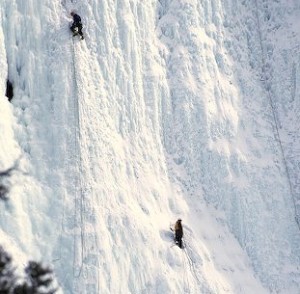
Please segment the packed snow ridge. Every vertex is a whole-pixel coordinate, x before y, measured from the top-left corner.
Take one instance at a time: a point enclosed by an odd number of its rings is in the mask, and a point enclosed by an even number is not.
[[[0,202],[0,243],[12,256],[21,273],[28,260],[39,260],[53,265],[62,293],[130,293],[134,294],[193,293],[300,293],[300,231],[298,223],[300,215],[300,58],[300,1],[272,0],[160,0],[154,1],[132,0],[60,0],[2,0],[0,6],[0,171],[17,164],[17,168],[9,179],[10,191],[8,202]],[[73,38],[69,28],[71,24],[70,11],[76,11],[83,20],[85,39]],[[183,220],[184,250],[173,245],[173,236],[169,228],[179,217]],[[6,96],[9,81],[13,95],[10,103]]]

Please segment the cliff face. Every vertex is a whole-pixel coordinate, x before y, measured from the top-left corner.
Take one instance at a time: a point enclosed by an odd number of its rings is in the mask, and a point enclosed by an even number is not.
[[[298,52],[300,39],[298,25],[299,4],[285,1],[203,1],[189,0],[131,1],[127,0],[109,1],[72,1],[4,0],[0,7],[0,169],[9,168],[18,159],[18,167],[10,179],[10,205],[1,204],[0,227],[1,239],[15,256],[40,259],[53,264],[64,293],[299,293],[299,283],[300,231],[297,223],[299,191],[299,129]],[[169,227],[180,216],[183,220],[185,251],[173,246]],[[85,41],[72,37],[69,28],[73,9],[82,17]],[[7,80],[12,83],[14,95],[10,104],[5,96]]]

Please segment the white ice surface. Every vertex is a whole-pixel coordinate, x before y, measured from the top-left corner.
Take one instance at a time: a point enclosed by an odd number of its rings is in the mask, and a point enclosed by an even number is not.
[[[15,257],[15,263],[22,267],[31,258],[53,264],[63,293],[133,293],[137,294],[192,293],[300,293],[300,231],[295,218],[298,213],[300,182],[299,112],[300,102],[298,85],[300,61],[298,52],[300,39],[299,22],[300,6],[297,1],[171,0],[148,1],[136,0],[60,0],[3,0],[0,4],[0,169],[8,168],[18,160],[18,167],[9,181],[11,185],[10,203],[0,203],[0,241]],[[172,235],[168,226],[180,216],[183,220],[186,250],[172,246]],[[85,40],[72,39],[69,29],[71,19],[69,13],[74,9],[82,16]],[[5,96],[6,78],[14,83],[14,97],[10,105]]]

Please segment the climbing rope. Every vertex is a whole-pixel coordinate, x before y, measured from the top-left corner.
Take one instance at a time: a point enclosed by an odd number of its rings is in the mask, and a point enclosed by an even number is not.
[[[78,178],[79,192],[80,196],[78,197],[78,193],[77,184],[75,186],[76,195],[75,198],[75,222],[78,218],[77,215],[79,210],[80,216],[80,229],[81,251],[81,262],[78,274],[73,273],[75,277],[79,277],[81,274],[83,266],[84,250],[84,226],[83,213],[84,199],[82,173],[82,162],[80,141],[81,137],[80,128],[81,130],[80,124],[79,93],[79,89],[77,81],[78,80],[78,76],[76,68],[76,56],[74,40],[72,37],[72,61],[73,67],[74,93],[74,114],[76,122],[74,131],[75,137],[74,144],[75,142],[75,152],[78,156]],[[80,199],[80,204],[78,208],[78,198]],[[76,258],[74,255],[74,260]],[[76,244],[73,245],[76,246]],[[75,255],[75,249],[74,252]],[[75,241],[75,236],[74,239]]]
[[[199,285],[201,285],[201,282],[198,277],[196,267],[195,269],[195,264],[191,257],[190,256],[188,252],[188,247],[190,250],[190,248],[185,240],[184,241],[184,246],[183,250],[189,265],[190,270],[192,273],[198,284]]]
[[[189,292],[187,293],[191,293],[191,290],[189,281],[188,276],[189,276],[187,271],[187,267],[184,254],[182,256],[182,261],[184,273],[183,277],[184,279],[184,285],[186,285],[185,289]]]
[[[266,70],[266,60],[264,52],[263,41],[262,43],[261,26],[259,16],[259,12],[257,0],[255,0],[256,9],[257,27],[258,25],[259,38],[262,55],[262,70],[263,80],[267,94],[268,99],[271,110],[274,123],[272,125],[274,132],[274,136],[279,145],[283,163],[285,168],[285,172],[286,174],[293,203],[294,206],[295,220],[300,231],[300,229],[299,218],[297,210],[296,201],[294,196],[294,192],[292,184],[288,166],[287,161],[285,157],[283,146],[280,136],[277,118],[276,115],[276,111],[270,90],[270,88],[266,83],[267,79]],[[274,129],[275,126],[275,131]]]

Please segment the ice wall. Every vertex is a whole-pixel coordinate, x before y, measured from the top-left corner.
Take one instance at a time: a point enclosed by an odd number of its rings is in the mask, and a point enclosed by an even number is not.
[[[164,136],[165,146],[172,159],[171,166],[177,165],[187,173],[174,172],[177,178],[186,188],[187,194],[195,200],[201,189],[207,202],[225,211],[229,225],[242,246],[248,253],[256,270],[261,273],[261,280],[278,291],[288,286],[289,276],[298,276],[299,251],[298,246],[299,228],[295,220],[295,196],[291,192],[289,179],[274,118],[271,87],[280,88],[281,83],[273,85],[272,80],[266,81],[274,63],[268,61],[268,55],[276,46],[276,42],[266,41],[272,36],[267,34],[271,26],[276,27],[288,20],[283,15],[290,15],[298,5],[290,3],[289,8],[285,8],[285,3],[272,3],[272,1],[212,1],[163,1],[159,8],[159,36],[163,46],[170,90],[170,98],[166,100],[164,114],[167,115]],[[277,22],[268,19],[275,9],[281,17]],[[286,112],[294,112],[292,105],[284,108]],[[298,181],[292,178],[292,185],[296,189]],[[290,126],[294,133],[299,133],[294,124]],[[297,171],[292,171],[293,177],[298,177]],[[292,141],[297,146],[294,134]],[[290,156],[296,156],[294,152],[289,152]],[[285,270],[288,264],[291,270]],[[278,106],[277,112],[282,113]],[[296,282],[293,287],[297,288]],[[285,143],[283,149],[287,148]]]
[[[7,0],[1,3],[0,54],[1,111],[6,115],[0,117],[1,144],[0,166],[7,167],[21,153],[19,179],[13,179],[10,208],[1,206],[1,233],[30,258],[42,259],[53,264],[64,293],[268,293],[299,293],[299,229],[296,222],[294,201],[297,197],[298,185],[297,170],[298,146],[297,111],[299,104],[297,85],[298,70],[296,16],[300,6],[295,2],[254,1],[204,1],[188,0],[132,1],[63,0],[59,1]],[[170,247],[173,238],[168,231],[169,223],[180,216],[184,219],[187,246],[184,252]],[[73,40],[69,30],[72,9],[81,14],[84,26],[85,41]],[[15,97],[10,105],[3,96],[7,76],[15,83]],[[290,74],[280,81],[281,70]],[[281,127],[278,134],[274,116]],[[290,181],[288,180],[285,159],[289,168]],[[293,40],[287,50],[286,39]]]

